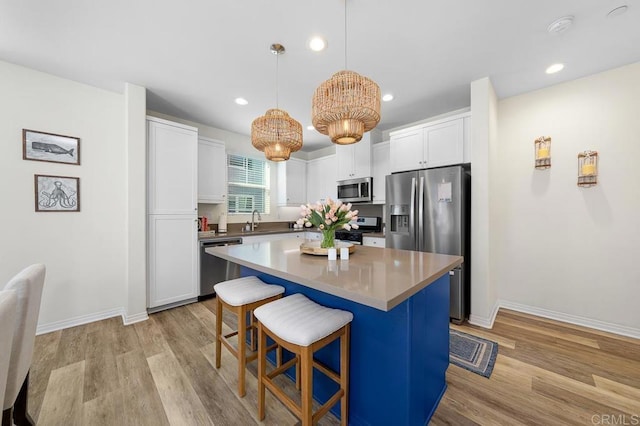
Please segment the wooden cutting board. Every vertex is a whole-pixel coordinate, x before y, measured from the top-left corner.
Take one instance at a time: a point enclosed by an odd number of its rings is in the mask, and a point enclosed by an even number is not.
[[[300,249],[301,253],[322,256],[328,256],[328,248],[320,248],[321,241],[309,241],[301,244]],[[340,249],[345,247],[349,249],[350,254],[355,251],[355,244],[339,241],[335,241],[335,247],[338,252],[338,257]]]

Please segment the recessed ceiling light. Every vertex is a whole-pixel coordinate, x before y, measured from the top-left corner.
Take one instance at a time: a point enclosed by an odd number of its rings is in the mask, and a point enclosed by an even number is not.
[[[628,6],[627,5],[624,5],[617,7],[608,12],[607,17],[610,18],[618,16],[624,13],[628,10]]]
[[[309,125],[308,127],[307,125],[307,130],[315,130],[315,127],[313,125]]]
[[[557,34],[561,33],[565,31],[572,25],[574,18],[573,16],[565,16],[556,20],[549,25],[547,29],[548,33]]]
[[[556,73],[560,71],[564,68],[564,65],[560,63],[558,63],[550,66],[546,69],[546,73],[548,74],[552,74]]]
[[[388,102],[394,99],[394,96],[391,94],[386,94],[382,96],[382,100],[385,102]]]
[[[310,39],[308,45],[311,50],[317,52],[324,50],[327,46],[327,43],[325,39],[321,37],[317,36]]]
[[[248,101],[246,99],[239,97],[235,99],[235,103],[243,106],[248,104]]]

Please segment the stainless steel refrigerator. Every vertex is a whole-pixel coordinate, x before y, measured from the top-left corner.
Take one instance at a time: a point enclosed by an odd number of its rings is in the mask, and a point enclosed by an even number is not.
[[[386,176],[386,247],[391,248],[464,256],[464,261],[462,265],[450,272],[450,320],[459,323],[468,318],[470,307],[470,210],[471,176],[469,165],[454,166],[399,173]]]

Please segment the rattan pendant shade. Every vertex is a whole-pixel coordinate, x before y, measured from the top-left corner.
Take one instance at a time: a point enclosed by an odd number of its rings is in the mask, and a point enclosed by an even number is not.
[[[252,145],[257,149],[264,152],[266,158],[272,161],[285,161],[289,159],[291,152],[299,151],[303,144],[302,135],[302,127],[300,123],[294,119],[290,117],[286,111],[277,108],[267,110],[264,116],[258,117],[252,122],[251,131],[251,135]]]
[[[253,121],[251,127],[251,137],[252,145],[260,151],[264,152],[266,159],[273,161],[285,161],[289,159],[291,153],[300,150],[303,144],[302,127],[300,123],[294,119],[284,110],[277,108],[278,104],[278,97],[277,93],[278,87],[277,77],[278,71],[276,62],[276,108],[267,110],[264,116],[260,116]],[[285,53],[285,47],[278,43],[270,45],[270,51],[277,56]]]
[[[380,120],[380,90],[378,85],[372,80],[353,71],[344,70],[336,73],[318,87],[314,93],[312,101],[312,122],[317,131],[330,137],[332,142],[338,144],[352,144],[361,140],[364,132],[369,131],[376,127]]]

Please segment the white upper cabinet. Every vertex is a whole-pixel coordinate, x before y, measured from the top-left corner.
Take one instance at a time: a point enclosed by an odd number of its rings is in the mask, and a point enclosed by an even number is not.
[[[416,129],[408,132],[391,135],[390,140],[390,164],[391,172],[395,172],[418,169],[426,167],[423,163],[424,161],[424,153],[423,134],[422,129]]]
[[[391,173],[390,164],[390,142],[379,143],[374,144],[372,149],[373,159],[373,163],[372,167],[373,171],[373,204],[385,204],[385,177]]]
[[[327,156],[307,161],[307,202],[314,203],[318,201],[325,202],[328,197],[334,200],[337,198],[337,194],[336,175],[338,168],[336,161],[336,155]]]
[[[360,141],[354,144],[346,145],[336,145],[336,153],[338,169],[337,172],[337,180],[346,180],[364,177],[372,177],[371,162],[372,155],[370,133],[365,133]]]
[[[293,158],[290,158],[289,160],[277,163],[277,172],[278,180],[277,184],[278,192],[278,206],[298,206],[307,202],[306,199],[306,161]]]
[[[216,140],[200,137],[198,140],[198,202],[203,203],[218,204],[226,202],[227,188],[227,181],[226,174],[227,170],[226,163],[226,155],[224,143]]]
[[[198,136],[196,128],[148,116],[147,121],[148,147],[148,214],[196,214],[197,207],[198,163],[197,159],[198,147]]]
[[[432,126],[426,127],[423,135],[424,141],[426,166],[430,168],[448,165],[459,164],[463,163],[463,152],[464,134],[463,119],[459,119]]]
[[[470,152],[470,143],[469,132],[470,114],[466,114],[452,117],[398,131],[392,132],[390,138],[390,154],[391,172],[397,172],[459,164],[469,161],[470,154],[465,154],[465,150]]]

